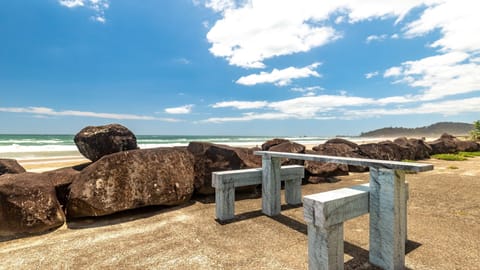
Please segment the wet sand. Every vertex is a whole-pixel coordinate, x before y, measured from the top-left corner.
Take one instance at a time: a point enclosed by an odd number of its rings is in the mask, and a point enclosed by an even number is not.
[[[303,218],[303,208],[284,207],[281,215],[271,218],[261,214],[261,199],[256,195],[238,195],[236,203],[237,220],[224,226],[214,220],[215,203],[213,197],[193,198],[189,204],[175,208],[151,207],[125,212],[106,217],[88,218],[72,221],[51,233],[25,238],[0,242],[0,269],[299,269],[307,269],[307,244],[306,225]],[[410,187],[410,199],[408,203],[408,237],[406,263],[407,269],[477,269],[480,264],[480,157],[460,162],[450,162],[431,159],[423,162],[434,164],[435,170],[429,172],[405,175]],[[376,269],[368,264],[368,214],[345,223],[345,269]],[[354,185],[368,181],[368,174],[352,174],[335,183],[310,184],[302,186],[303,195]]]

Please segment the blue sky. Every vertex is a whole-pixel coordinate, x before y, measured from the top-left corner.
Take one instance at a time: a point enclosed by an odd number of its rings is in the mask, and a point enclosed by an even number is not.
[[[3,0],[0,9],[0,133],[51,133],[74,134],[86,126],[119,122],[138,134],[275,135],[357,135],[363,131],[389,126],[418,127],[441,121],[472,122],[480,118],[480,15],[480,2],[469,0],[410,0],[406,1],[360,0],[319,1],[315,0],[141,0],[47,0],[43,1]]]

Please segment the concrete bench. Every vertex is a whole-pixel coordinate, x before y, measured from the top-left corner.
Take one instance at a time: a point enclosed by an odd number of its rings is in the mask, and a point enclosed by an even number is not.
[[[344,248],[343,223],[348,220],[369,213],[369,202],[370,188],[369,184],[361,185],[324,192],[306,196],[304,198],[304,216],[308,229],[308,248],[309,270],[332,269],[344,269]],[[405,233],[405,241],[407,240],[406,227],[407,225],[406,214],[401,223],[402,229]],[[405,182],[405,200],[408,200],[408,184]]]
[[[253,169],[231,170],[230,171],[214,172],[212,174],[212,186],[215,190],[216,218],[222,221],[233,219],[234,217],[235,188],[245,186],[262,184],[262,168],[255,168]],[[285,182],[285,199],[287,204],[294,205],[301,204],[301,182],[304,175],[304,167],[297,165],[290,165],[280,167],[280,180]]]

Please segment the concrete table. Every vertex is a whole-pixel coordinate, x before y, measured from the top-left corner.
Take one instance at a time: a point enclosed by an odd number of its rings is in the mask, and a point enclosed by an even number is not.
[[[428,164],[392,161],[317,155],[267,151],[258,151],[254,154],[262,156],[262,212],[269,216],[280,215],[280,159],[284,158],[362,166],[368,166],[370,170],[370,196],[369,200],[370,220],[370,246],[369,259],[371,263],[385,269],[404,269],[405,261],[405,245],[406,211],[405,200],[406,196],[405,183],[405,171],[421,172],[433,170],[433,165]]]

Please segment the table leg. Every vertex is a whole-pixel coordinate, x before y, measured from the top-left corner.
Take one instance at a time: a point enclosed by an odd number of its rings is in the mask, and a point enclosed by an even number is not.
[[[271,157],[265,154],[262,158],[262,212],[268,216],[272,216],[280,214],[281,206],[281,201],[280,192],[281,188],[280,173],[280,158]]]
[[[404,176],[404,172],[402,171],[374,168],[370,167],[370,198],[369,202],[370,212],[370,248],[369,259],[371,263],[385,269],[404,269],[405,261],[405,242],[406,198]]]

